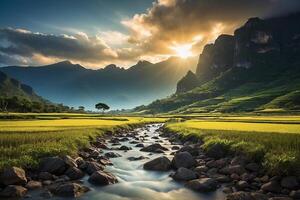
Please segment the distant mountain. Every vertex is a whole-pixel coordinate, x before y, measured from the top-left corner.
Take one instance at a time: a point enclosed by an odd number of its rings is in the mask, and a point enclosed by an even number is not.
[[[53,102],[61,102],[67,105],[76,107],[82,105],[89,109],[93,109],[95,104],[100,101],[108,104],[112,109],[127,108],[132,108],[138,105],[149,103],[155,99],[167,96],[175,92],[177,82],[181,78],[190,70],[195,70],[196,62],[195,58],[185,60],[177,58],[169,58],[168,60],[154,64],[146,61],[140,61],[135,65],[127,69],[121,68],[114,65],[109,65],[102,69],[94,70],[85,68],[79,65],[66,61],[50,65],[37,67],[27,67],[11,66],[0,68],[0,70],[13,77],[33,87],[39,94]]]
[[[288,16],[269,19],[250,18],[245,25],[235,31],[233,35],[222,35],[217,38],[214,44],[207,44],[199,58],[196,74],[190,72],[182,79],[178,82],[176,94],[164,99],[155,101],[149,105],[136,108],[134,111],[154,113],[160,112],[179,113],[222,112],[243,112],[292,111],[300,111],[300,28],[299,24],[300,18],[300,13],[296,13]]]

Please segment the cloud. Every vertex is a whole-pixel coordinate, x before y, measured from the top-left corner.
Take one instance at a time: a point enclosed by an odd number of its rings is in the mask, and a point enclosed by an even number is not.
[[[152,7],[142,14],[136,14],[132,19],[121,21],[130,31],[131,35],[129,42],[136,45],[145,54],[159,55],[163,54],[174,54],[174,49],[170,48],[173,44],[180,45],[193,44],[192,49],[196,55],[200,53],[205,43],[213,41],[220,33],[232,33],[235,28],[239,26],[247,20],[247,18],[255,16],[266,17],[294,11],[300,8],[300,0],[294,0],[212,0],[157,0]],[[200,38],[196,43],[195,38]]]

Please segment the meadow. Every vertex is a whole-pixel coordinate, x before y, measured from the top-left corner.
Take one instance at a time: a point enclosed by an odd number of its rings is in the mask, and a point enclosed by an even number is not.
[[[269,172],[275,174],[292,174],[299,173],[300,165],[300,116],[236,116],[202,117],[198,116],[190,119],[176,122],[168,123],[166,128],[173,132],[176,132],[186,137],[191,135],[199,137],[203,139],[204,143],[203,147],[206,151],[215,144],[221,144],[226,152],[233,154],[239,153],[247,156],[252,159],[262,163]]]
[[[105,117],[97,115],[71,114],[9,114],[12,116],[5,116],[10,120],[4,119],[0,120],[0,170],[6,166],[34,167],[36,166],[41,158],[46,156],[63,155],[75,155],[79,149],[88,146],[90,141],[97,136],[102,134],[107,131],[114,131],[120,129],[126,129],[138,125],[151,122],[163,122],[166,120],[162,118],[126,117]]]

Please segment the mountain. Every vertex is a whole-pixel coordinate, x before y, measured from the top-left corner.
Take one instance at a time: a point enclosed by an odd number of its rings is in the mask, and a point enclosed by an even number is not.
[[[134,111],[143,112],[156,113],[160,112],[179,113],[222,112],[248,112],[287,111],[295,111],[300,110],[300,28],[299,24],[300,18],[300,12],[287,16],[267,19],[251,18],[241,27],[236,30],[233,35],[222,35],[217,38],[214,44],[209,44],[205,46],[200,56],[195,74],[190,72],[182,79],[177,83],[177,90],[175,94],[167,98],[158,100],[153,102],[147,106],[137,107]]]
[[[149,103],[155,99],[164,97],[175,92],[177,81],[191,69],[195,70],[196,62],[195,58],[187,59],[183,60],[178,58],[173,57],[166,60],[155,64],[145,61],[140,61],[135,65],[127,69],[121,68],[114,65],[109,65],[102,69],[94,70],[85,68],[80,65],[65,61],[51,65],[35,67],[27,67],[11,66],[0,68],[0,70],[30,86],[41,95],[53,102],[61,102],[67,105],[76,107],[81,105],[89,109],[93,109],[95,104],[100,101],[107,103],[112,109],[127,108],[132,108],[138,105]]]

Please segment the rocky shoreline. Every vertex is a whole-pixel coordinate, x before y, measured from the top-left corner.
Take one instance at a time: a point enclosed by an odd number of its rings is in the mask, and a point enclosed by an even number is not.
[[[221,148],[216,145],[211,148],[208,152],[204,152],[201,146],[203,142],[199,139],[194,137],[182,138],[177,134],[169,132],[162,127],[158,129],[159,137],[151,137],[158,142],[145,146],[143,142],[150,137],[147,133],[141,136],[137,136],[137,130],[118,131],[113,134],[109,133],[97,138],[91,144],[89,148],[82,149],[78,152],[78,156],[73,158],[70,156],[44,158],[41,162],[38,170],[26,170],[16,167],[11,167],[4,170],[1,175],[0,180],[1,184],[0,195],[1,198],[21,198],[25,197],[30,198],[30,191],[39,190],[39,197],[44,198],[51,198],[52,196],[67,197],[79,197],[92,189],[83,184],[82,178],[88,175],[88,182],[96,186],[103,186],[118,183],[117,177],[113,174],[106,170],[106,166],[113,165],[110,158],[115,158],[123,156],[114,151],[130,151],[132,148],[121,144],[122,142],[127,141],[144,152],[149,152],[149,154],[158,154],[157,158],[144,162],[143,166],[144,170],[162,171],[170,172],[170,176],[176,181],[183,183],[184,186],[194,191],[202,193],[213,192],[221,189],[226,195],[226,200],[283,200],[300,199],[300,190],[299,177],[293,176],[282,177],[278,176],[269,176],[259,163],[254,162],[241,155],[224,155]],[[159,143],[162,138],[168,139],[172,145],[170,150]],[[147,159],[147,157],[140,156],[138,157],[128,157],[128,162]],[[171,157],[165,154],[166,151],[171,151]],[[146,125],[143,129],[147,130],[152,125]]]

